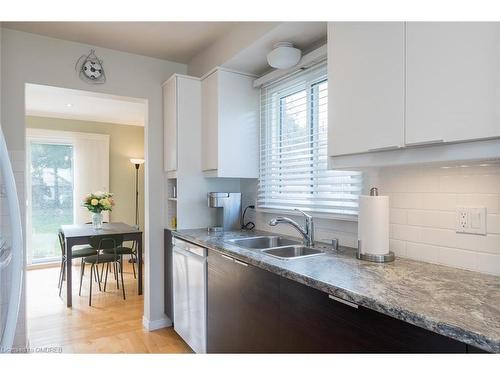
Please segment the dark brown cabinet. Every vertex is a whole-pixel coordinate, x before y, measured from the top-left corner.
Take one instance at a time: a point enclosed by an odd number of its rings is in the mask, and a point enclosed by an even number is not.
[[[209,251],[208,260],[207,337],[207,352],[212,353],[271,353],[277,351],[279,327],[279,276],[214,251]]]
[[[466,353],[466,345],[449,338],[401,321],[360,306],[351,306],[333,299],[327,294],[299,283],[281,277],[280,288],[280,348],[282,352],[295,353]]]
[[[425,353],[455,353],[480,352],[477,348],[363,307],[347,303],[318,290],[285,278],[209,249],[208,256],[207,346],[208,353]]]

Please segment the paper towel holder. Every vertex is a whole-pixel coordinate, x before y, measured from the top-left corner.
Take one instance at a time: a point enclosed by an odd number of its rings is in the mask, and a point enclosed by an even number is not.
[[[389,250],[389,253],[380,255],[376,254],[363,253],[361,252],[362,242],[359,238],[358,243],[356,255],[357,259],[363,260],[380,263],[384,263],[391,262],[395,260],[395,256],[393,252]]]

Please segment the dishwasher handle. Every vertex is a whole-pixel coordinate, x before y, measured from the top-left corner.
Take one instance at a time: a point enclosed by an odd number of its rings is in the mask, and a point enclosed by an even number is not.
[[[174,252],[188,257],[197,258],[200,260],[205,261],[207,257],[206,256],[206,255],[191,251],[187,249],[174,245],[173,250]],[[207,250],[203,248],[199,248],[204,251],[205,250]]]
[[[198,256],[202,257],[206,257],[207,255],[207,249],[197,245],[191,243],[186,241],[180,240],[174,237],[172,243],[173,241],[174,248],[180,249]]]

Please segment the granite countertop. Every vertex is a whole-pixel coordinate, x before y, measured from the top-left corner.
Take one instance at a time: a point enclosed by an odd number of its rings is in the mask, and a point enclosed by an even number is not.
[[[355,249],[340,247],[339,251],[334,251],[325,244],[316,245],[328,252],[321,256],[291,260],[281,260],[262,253],[258,250],[245,249],[226,242],[229,238],[246,237],[273,234],[260,231],[238,231],[213,234],[208,234],[206,229],[173,231],[174,236],[187,240],[205,247],[225,253],[248,263],[338,297],[443,335],[488,351],[500,353],[500,277],[494,276],[411,260],[398,258],[393,263],[379,264],[355,259]]]

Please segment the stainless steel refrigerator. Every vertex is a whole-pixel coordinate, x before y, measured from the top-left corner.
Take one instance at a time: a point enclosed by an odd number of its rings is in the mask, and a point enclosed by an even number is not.
[[[17,325],[21,295],[21,289],[23,277],[23,244],[21,219],[19,203],[13,171],[1,125],[0,128],[0,352],[8,352],[12,350]]]

